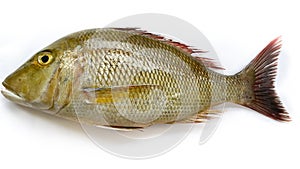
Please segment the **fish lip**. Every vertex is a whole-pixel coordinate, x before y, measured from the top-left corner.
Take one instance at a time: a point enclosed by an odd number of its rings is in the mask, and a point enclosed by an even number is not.
[[[35,107],[36,105],[37,104],[28,101],[23,97],[17,93],[4,81],[5,82],[2,82],[3,87],[4,85],[4,89],[1,89],[1,94],[7,99],[17,104],[27,107],[37,109],[39,109]],[[40,108],[45,111],[48,109],[44,109]],[[53,106],[54,105],[50,106],[53,107]]]
[[[31,104],[25,102],[27,101],[22,97],[13,91],[8,84],[4,81],[5,82],[2,82],[3,87],[4,85],[4,89],[1,89],[1,92],[4,97],[11,101],[16,103],[27,107],[31,107]]]
[[[25,101],[23,98],[11,91],[7,89],[2,89],[1,92],[3,96],[10,100],[15,101],[13,100]]]
[[[2,84],[5,88],[5,89],[9,90],[9,88],[8,84],[4,81],[3,80]]]
[[[1,92],[4,96],[3,92],[6,93],[14,94],[15,95],[19,97],[21,97],[19,94],[15,93],[13,89],[4,81],[3,80],[2,85],[3,85],[5,89],[3,90],[2,88]]]

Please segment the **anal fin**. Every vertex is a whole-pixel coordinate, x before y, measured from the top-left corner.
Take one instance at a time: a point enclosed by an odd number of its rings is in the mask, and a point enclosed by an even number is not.
[[[202,123],[207,121],[213,118],[219,117],[219,115],[221,111],[219,110],[214,110],[208,109],[210,110],[206,110],[198,113],[190,117],[190,118],[179,121],[179,123]]]

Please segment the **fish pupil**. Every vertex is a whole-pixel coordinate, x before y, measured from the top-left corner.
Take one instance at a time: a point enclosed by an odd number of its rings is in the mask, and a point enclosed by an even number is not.
[[[43,63],[47,63],[49,60],[49,56],[45,55],[41,58],[41,59]]]

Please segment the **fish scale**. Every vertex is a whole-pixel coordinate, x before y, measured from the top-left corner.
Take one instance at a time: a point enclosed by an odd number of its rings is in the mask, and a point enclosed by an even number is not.
[[[154,57],[152,48],[156,49],[155,47],[151,47],[148,43],[150,50],[141,51],[132,49],[137,49],[140,47],[130,47],[132,55],[128,59],[129,61],[124,64],[126,66],[117,66],[118,71],[116,70],[110,70],[110,72],[100,71],[96,71],[92,68],[96,67],[97,63],[101,63],[97,60],[102,59],[102,63],[107,63],[109,65],[113,65],[112,60],[107,60],[107,55],[100,57],[96,57],[93,55],[84,56],[85,60],[89,60],[86,57],[90,57],[93,63],[80,63],[86,67],[87,76],[81,76],[84,77],[88,77],[88,75],[94,75],[94,76],[97,82],[92,82],[91,86],[97,85],[102,87],[109,86],[109,87],[118,86],[150,85],[156,84],[165,87],[163,94],[165,92],[170,93],[168,98],[171,98],[165,109],[165,110],[158,110],[151,113],[138,113],[142,116],[156,117],[152,121],[158,121],[167,122],[179,120],[184,117],[178,118],[178,114],[186,111],[187,115],[182,116],[190,116],[190,114],[194,114],[200,111],[199,106],[199,101],[197,91],[198,87],[194,80],[188,83],[180,84],[182,82],[186,82],[187,80],[182,80],[182,74],[186,76],[186,78],[193,79],[197,78],[190,78],[193,74],[188,64],[186,70],[189,71],[183,72],[178,70],[178,65],[184,65],[185,63],[178,59],[178,62],[183,62],[176,64],[175,60],[176,55],[172,56],[170,51],[171,46],[166,50],[164,49],[159,51],[158,54],[162,59],[161,61]],[[194,90],[185,90],[179,94],[177,94],[177,97],[181,96],[181,98],[172,98],[171,95],[176,95],[177,92],[172,91],[177,89],[171,84],[176,84],[177,82],[179,86]],[[98,55],[99,53],[92,51],[99,50],[96,46],[103,48],[102,45],[97,44],[89,48],[80,50],[89,53],[93,53]],[[127,102],[120,103],[115,103],[112,107],[120,107],[126,110],[134,111],[127,106]],[[108,48],[113,50],[119,46],[114,43],[110,46],[108,42],[101,41],[100,43],[105,43],[104,48],[108,47]],[[161,111],[161,114],[174,114],[170,119],[165,119],[164,115],[160,117],[156,115]],[[122,54],[116,52],[117,58],[123,58],[126,62],[126,56],[119,56]],[[136,76],[137,72],[138,72],[137,78],[141,81],[132,81],[128,80]],[[137,106],[145,108],[150,106],[147,104],[138,104]],[[89,86],[86,82],[90,81],[83,78],[83,86]],[[142,121],[139,116],[137,119],[126,117],[134,121]],[[146,73],[150,70],[157,70],[158,73]],[[104,69],[108,70],[109,69],[107,65],[103,64],[104,67],[100,70]],[[174,76],[178,79],[175,83],[171,80]],[[93,65],[90,70],[86,65],[90,65]],[[167,78],[169,73],[167,72],[172,72],[169,78]],[[148,93],[145,91],[140,91],[140,93]],[[121,39],[117,36],[113,37],[117,39]],[[155,42],[151,42],[153,46],[155,46]],[[189,97],[194,93],[195,97]],[[129,111],[128,114],[136,114]],[[114,110],[115,112],[119,112],[121,110]],[[120,72],[127,72],[121,75]],[[176,107],[175,99],[178,102]],[[134,37],[135,42],[138,37]],[[103,74],[93,74],[101,72]],[[194,86],[189,86],[189,84],[194,84]],[[132,101],[130,102],[140,103],[136,101]],[[122,115],[119,117],[128,116],[126,115]],[[99,36],[94,35],[96,39]],[[102,54],[106,52],[105,51],[101,51]],[[195,62],[193,59],[189,62]],[[186,105],[182,106],[177,105],[183,105],[182,102]],[[127,47],[131,45],[123,45]],[[178,50],[176,46],[174,50]],[[112,114],[110,111],[108,114]],[[191,104],[192,108],[189,107]],[[161,98],[162,96],[157,96]],[[137,69],[130,69],[135,68]],[[162,121],[167,120],[169,121]]]

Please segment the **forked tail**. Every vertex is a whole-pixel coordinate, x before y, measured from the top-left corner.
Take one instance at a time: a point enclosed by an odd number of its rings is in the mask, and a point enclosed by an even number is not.
[[[276,75],[278,55],[279,55],[281,46],[281,39],[280,36],[269,43],[251,62],[248,66],[236,75],[240,76],[241,80],[245,83],[251,88],[247,95],[246,99],[237,103],[250,108],[264,115],[276,120],[281,121],[289,121],[291,120],[288,114],[282,105],[281,101],[280,101],[278,96],[275,91],[274,86],[274,80]]]

